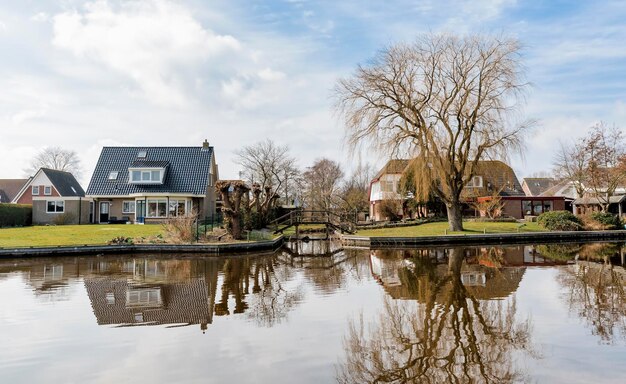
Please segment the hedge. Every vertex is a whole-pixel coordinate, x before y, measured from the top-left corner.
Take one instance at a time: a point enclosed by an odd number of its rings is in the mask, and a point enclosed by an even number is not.
[[[582,229],[582,224],[579,218],[575,216],[575,215],[568,211],[551,211],[540,214],[537,219],[538,224],[547,229],[553,231],[576,231]]]
[[[18,204],[0,203],[0,227],[6,227],[27,226],[32,224],[32,205],[26,204]]]

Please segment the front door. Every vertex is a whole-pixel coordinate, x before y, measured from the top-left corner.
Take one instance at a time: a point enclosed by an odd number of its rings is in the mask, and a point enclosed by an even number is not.
[[[137,200],[136,203],[136,212],[135,210],[136,218],[136,222],[139,223],[144,223],[145,219],[146,209],[145,200]]]
[[[110,203],[108,202],[100,202],[100,208],[99,213],[100,211],[99,218],[99,222],[101,223],[105,223],[109,221],[109,213]]]

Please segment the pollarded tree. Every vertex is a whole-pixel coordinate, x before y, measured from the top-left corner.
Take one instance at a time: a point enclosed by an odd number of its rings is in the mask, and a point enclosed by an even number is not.
[[[216,190],[220,195],[223,204],[222,211],[224,215],[225,225],[231,236],[235,239],[242,239],[242,203],[244,203],[250,189],[242,180],[221,180],[216,183]]]
[[[451,231],[462,230],[462,208],[461,191],[474,175],[480,160],[487,158],[501,158],[521,148],[522,134],[531,122],[517,122],[514,115],[522,101],[522,92],[526,86],[520,58],[520,45],[518,40],[475,35],[460,37],[449,35],[423,35],[411,44],[398,44],[382,50],[370,64],[359,67],[351,77],[340,80],[336,86],[337,110],[345,118],[347,142],[353,151],[364,145],[381,153],[397,157],[409,156],[416,158],[416,193],[424,199],[432,192],[445,203]]]

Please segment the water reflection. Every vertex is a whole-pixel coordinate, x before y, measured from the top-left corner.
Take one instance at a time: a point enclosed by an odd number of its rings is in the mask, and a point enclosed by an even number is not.
[[[513,382],[523,379],[523,371],[517,368],[512,354],[517,351],[532,353],[531,334],[531,321],[527,318],[518,320],[515,298],[494,301],[485,299],[506,297],[515,291],[523,274],[523,268],[509,268],[503,271],[484,266],[485,260],[490,263],[506,261],[504,249],[475,249],[453,248],[442,250],[401,251],[373,251],[371,255],[372,271],[379,279],[391,297],[417,300],[415,304],[387,299],[376,322],[367,326],[362,318],[351,322],[345,342],[345,359],[339,367],[338,381],[342,383],[441,382]],[[473,259],[479,262],[473,265],[466,261]]]
[[[0,307],[0,337],[38,329],[43,317],[53,331],[64,334],[45,343],[38,339],[50,329],[42,329],[32,344],[12,339],[22,354],[10,361],[8,350],[1,360],[0,370],[10,368],[17,378],[26,371],[36,373],[31,355],[47,355],[52,344],[68,340],[81,346],[95,344],[134,353],[128,346],[142,348],[135,341],[160,326],[168,329],[150,347],[163,349],[156,359],[137,362],[145,370],[164,357],[191,359],[192,352],[204,348],[203,361],[180,362],[191,382],[194,367],[206,367],[207,356],[228,368],[228,361],[245,358],[254,372],[266,368],[268,358],[283,369],[311,375],[302,382],[327,382],[334,378],[343,383],[392,382],[482,382],[550,381],[551,370],[575,370],[581,359],[589,360],[589,378],[598,377],[600,363],[615,356],[613,348],[626,346],[626,276],[623,246],[614,243],[434,248],[403,250],[337,250],[332,244],[313,243],[271,254],[223,258],[131,256],[0,260]],[[91,331],[73,334],[86,321]],[[119,356],[112,352],[107,364],[111,365]],[[10,306],[24,303],[21,314]],[[590,348],[589,343],[599,348],[582,357]],[[148,345],[141,356],[152,356]],[[266,382],[275,382],[276,377],[265,376]],[[59,307],[66,310],[58,320]],[[198,338],[200,329],[208,334]],[[324,257],[311,257],[316,251]],[[226,372],[217,381],[229,376]]]

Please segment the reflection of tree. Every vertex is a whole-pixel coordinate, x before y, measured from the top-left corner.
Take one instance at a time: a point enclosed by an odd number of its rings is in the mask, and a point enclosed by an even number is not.
[[[223,267],[223,280],[220,300],[215,306],[215,314],[219,316],[230,314],[229,299],[233,298],[235,303],[233,313],[246,313],[262,325],[271,326],[285,318],[290,309],[302,299],[302,290],[300,286],[292,287],[285,287],[292,278],[291,268],[278,264],[275,256],[234,258],[226,260]]]
[[[539,253],[544,257],[554,260],[561,260],[566,261],[573,260],[580,250],[581,246],[577,244],[565,243],[558,243],[554,244],[550,244],[538,245],[536,248]]]
[[[626,272],[621,268],[615,268],[607,262],[601,263],[578,261],[577,264],[561,270],[557,279],[566,290],[566,297],[570,310],[575,313],[586,322],[587,326],[591,328],[592,334],[599,336],[602,343],[613,343],[619,338],[626,340],[626,295],[624,291],[626,280]]]
[[[516,303],[514,298],[501,301],[478,301],[464,286],[461,279],[461,268],[463,261],[463,249],[457,248],[449,251],[448,271],[438,274],[436,264],[425,258],[423,263],[417,262],[413,271],[406,269],[399,275],[404,284],[410,284],[418,293],[418,303],[386,299],[385,308],[378,323],[365,330],[363,320],[351,324],[348,337],[345,341],[346,357],[338,372],[338,381],[344,383],[433,382],[512,382],[522,379],[522,373],[515,368],[512,353],[517,350],[530,351],[530,324],[528,320],[520,323],[516,321]]]

